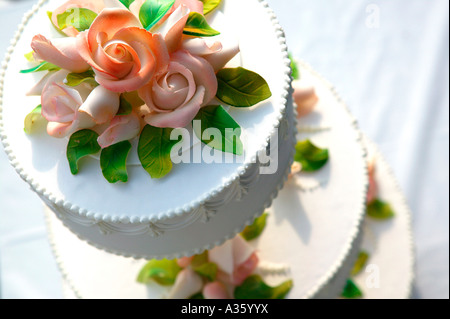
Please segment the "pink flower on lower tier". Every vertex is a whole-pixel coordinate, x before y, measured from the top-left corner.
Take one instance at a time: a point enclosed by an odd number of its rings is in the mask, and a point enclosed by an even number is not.
[[[310,113],[314,108],[318,102],[318,98],[315,91],[314,87],[307,85],[303,84],[302,81],[294,81],[293,84],[294,93],[293,94],[293,99],[297,106],[297,114],[298,118],[304,117]]]
[[[239,235],[224,244],[209,251],[209,261],[217,264],[219,269],[218,276],[218,280],[226,284],[230,284],[236,286],[241,285],[245,279],[253,273],[257,266],[259,261],[254,248],[249,245],[240,235]]]
[[[42,114],[49,122],[47,126],[47,131],[49,135],[60,138],[71,134],[80,129],[91,128],[97,125],[110,121],[117,112],[119,105],[119,96],[115,93],[107,90],[100,86],[93,89],[90,85],[84,84],[74,87],[69,87],[63,84],[63,82],[69,72],[62,70],[53,74],[49,79],[43,90],[41,97]]]
[[[213,67],[204,59],[200,57],[192,55],[188,52],[183,50],[179,50],[171,55],[171,60],[166,72],[157,76],[148,84],[138,90],[139,96],[143,99],[146,104],[147,108],[143,110],[143,114],[145,122],[156,127],[164,127],[177,128],[184,127],[192,121],[202,106],[206,105],[213,99],[217,92],[217,79]]]
[[[229,299],[227,289],[224,284],[218,281],[214,281],[216,282],[211,282],[206,284],[203,288],[203,289],[202,293],[205,299]]]
[[[143,29],[139,20],[128,10],[115,8],[111,9],[107,8],[102,11],[94,21],[88,31],[81,32],[77,37],[77,47],[82,58],[93,68],[96,75],[96,81],[101,85],[109,90],[116,92],[130,92],[138,89],[145,85],[155,76],[166,71],[169,61],[169,56],[165,42],[160,34],[153,34]]]
[[[122,141],[133,139],[135,137],[139,134],[141,130],[141,126],[139,117],[136,114],[132,113],[128,115],[115,116],[111,121],[109,125],[99,137],[98,140],[99,145],[103,148],[105,148]]]
[[[368,165],[369,185],[367,195],[367,203],[369,203],[376,199],[376,198],[378,194],[378,187],[377,183],[375,179],[375,160],[371,159]]]

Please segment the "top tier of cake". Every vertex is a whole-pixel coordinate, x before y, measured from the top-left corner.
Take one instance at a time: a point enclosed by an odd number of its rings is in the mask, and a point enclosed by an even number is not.
[[[258,152],[265,151],[271,137],[285,137],[292,117],[292,109],[287,110],[290,82],[290,71],[284,35],[275,18],[265,2],[258,0],[224,0],[216,12],[207,16],[209,23],[225,34],[235,35],[239,38],[240,56],[233,62],[260,74],[268,83],[273,97],[251,108],[229,108],[229,112],[243,129],[244,156],[233,156],[232,163],[178,163],[169,175],[161,179],[152,179],[131,155],[128,167],[129,181],[125,183],[110,184],[104,179],[96,158],[92,157],[85,160],[78,175],[71,175],[66,157],[67,139],[59,139],[43,134],[26,135],[23,129],[23,119],[40,101],[39,97],[30,97],[25,94],[43,75],[37,74],[19,74],[20,70],[30,67],[22,55],[29,52],[31,39],[38,33],[50,38],[59,36],[48,20],[46,12],[51,11],[60,5],[59,0],[42,1],[25,17],[6,59],[6,71],[3,81],[0,133],[6,151],[13,165],[22,178],[29,183],[34,191],[55,211],[74,222],[83,226],[99,225],[102,231],[142,234],[157,224],[168,229],[180,229],[201,218],[206,219],[221,206],[232,200],[237,200],[258,180],[260,173],[257,157]],[[194,158],[206,148],[191,134],[192,141],[189,150]],[[276,172],[285,173],[290,161],[283,160]],[[218,150],[214,155],[215,159],[227,157]],[[290,141],[285,153],[290,154],[294,142]],[[271,185],[267,186],[273,190],[279,185],[278,179]]]

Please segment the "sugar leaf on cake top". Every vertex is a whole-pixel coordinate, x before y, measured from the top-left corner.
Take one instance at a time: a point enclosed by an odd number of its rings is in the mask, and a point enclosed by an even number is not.
[[[102,173],[110,183],[127,181],[126,160],[131,147],[123,141],[139,140],[138,151],[142,165],[152,178],[161,178],[170,172],[172,165],[170,152],[175,143],[168,137],[173,129],[188,127],[194,119],[201,120],[202,126],[194,132],[202,142],[217,150],[242,155],[244,148],[239,134],[231,139],[225,137],[215,138],[205,133],[206,129],[218,129],[222,136],[228,128],[240,132],[240,127],[223,106],[251,107],[272,96],[267,82],[259,75],[243,68],[224,68],[239,51],[239,43],[227,40],[211,23],[207,16],[220,5],[221,0],[94,0],[70,0],[48,14],[52,24],[61,36],[50,39],[40,33],[34,36],[31,43],[32,52],[25,55],[32,65],[21,73],[47,72],[42,79],[30,90],[29,95],[39,95],[41,99],[41,116],[48,121],[47,134],[59,138],[69,137],[68,159],[72,174],[78,174],[77,162],[88,153],[100,152]],[[25,120],[25,131],[30,134],[35,131],[31,128],[39,118],[39,109],[35,108]],[[88,144],[80,143],[86,136],[90,137]],[[224,104],[218,105],[212,101],[216,98]],[[86,153],[87,144],[91,148]],[[70,157],[75,153],[81,156]]]

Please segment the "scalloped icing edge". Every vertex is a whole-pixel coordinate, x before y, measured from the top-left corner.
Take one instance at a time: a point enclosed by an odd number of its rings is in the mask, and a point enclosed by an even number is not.
[[[173,225],[174,230],[187,226],[200,219],[206,222],[214,216],[214,209],[207,209],[210,201],[213,207],[215,202],[220,201],[220,196],[238,181],[241,189],[234,198],[230,198],[224,204],[232,200],[240,200],[245,193],[246,185],[241,185],[241,178],[248,172],[250,168],[258,165],[257,156],[258,152],[250,159],[249,163],[244,164],[220,186],[201,198],[195,200],[181,208],[173,209],[159,214],[150,218],[135,216],[113,216],[92,212],[66,201],[59,199],[40,186],[38,182],[29,176],[20,165],[9,146],[10,145],[3,129],[3,118],[2,113],[4,76],[8,67],[8,63],[17,43],[20,38],[25,27],[31,18],[48,0],[40,0],[24,16],[7,51],[0,72],[0,137],[6,153],[11,164],[23,180],[27,182],[43,201],[53,209],[57,208],[56,214],[62,214],[82,225],[89,226],[99,225],[99,231],[105,233],[118,232],[131,235],[133,231],[129,224],[137,225],[135,229],[136,234],[148,233],[156,237],[167,228],[156,224],[172,219],[186,217],[186,222]],[[285,35],[274,13],[265,0],[257,0],[265,9],[272,23],[282,51],[285,66],[283,92],[278,103],[285,105],[276,116],[275,122],[265,142],[260,151],[265,150],[271,137],[276,133],[281,124],[285,114],[291,86],[291,71]]]

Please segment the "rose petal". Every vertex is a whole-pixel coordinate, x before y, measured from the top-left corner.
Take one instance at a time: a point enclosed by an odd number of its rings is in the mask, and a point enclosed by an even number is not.
[[[182,5],[183,5],[190,9],[191,12],[195,12],[203,14],[203,9],[204,7],[203,2],[202,2],[198,0],[176,0],[174,6],[176,8]]]
[[[80,112],[84,112],[91,116],[96,123],[99,124],[105,123],[113,118],[119,109],[120,103],[119,94],[108,90],[101,86],[97,86],[89,95],[85,101],[79,109]]]
[[[149,124],[153,126],[163,128],[167,127],[172,128],[181,128],[185,127],[194,119],[201,107],[205,94],[205,88],[202,86],[197,87],[196,93],[189,103],[180,108],[168,113],[151,113],[146,116],[144,120]]]
[[[78,73],[83,72],[89,69],[89,65],[83,60],[78,51],[77,46],[77,40],[71,37],[54,39],[53,42],[50,41],[42,35],[37,35],[33,37],[31,45],[37,56],[41,59],[73,72],[77,72]]]
[[[204,57],[211,65],[216,73],[223,68],[230,60],[238,54],[240,50],[239,47],[239,42],[231,36],[228,37],[220,36],[222,46],[222,50]]]
[[[159,32],[163,37],[166,43],[169,52],[173,52],[177,50],[181,43],[181,39],[183,34],[183,30],[186,24],[190,11],[185,5],[180,5],[168,18],[155,32]]]
[[[203,289],[203,295],[205,299],[229,299],[229,297],[226,288],[221,282],[215,281],[216,282],[211,282],[206,284]]]
[[[192,72],[197,86],[201,86],[205,87],[205,96],[203,101],[202,106],[210,102],[215,96],[217,92],[218,85],[217,80],[214,69],[212,67],[205,59],[200,57],[191,55],[188,51],[180,50],[172,54],[172,61],[177,62],[183,65]]]
[[[376,199],[376,198],[378,194],[378,186],[375,177],[375,160],[373,157],[368,164],[369,185],[369,186],[367,194],[367,200],[366,198],[367,203],[369,203]]]
[[[222,43],[213,39],[197,38],[190,38],[182,41],[182,49],[187,51],[193,55],[203,56],[212,54],[220,52],[222,49]]]
[[[140,133],[141,127],[140,120],[136,114],[132,113],[127,115],[118,116],[114,117],[109,126],[98,138],[98,142],[101,147],[104,148],[122,141],[129,140],[135,137]]]
[[[48,82],[49,80],[55,72],[49,72],[37,82],[26,94],[28,96],[41,96],[42,94],[42,92],[45,86]]]
[[[75,89],[66,87],[54,82],[47,84],[41,97],[42,112],[42,116],[49,121],[64,123],[73,121],[75,116],[74,114],[83,102],[79,92]]]
[[[232,282],[235,286],[241,285],[246,278],[251,275],[256,268],[259,261],[258,257],[257,257],[256,253],[253,253],[245,262],[238,264],[233,273],[233,277]]]
[[[201,291],[203,283],[202,278],[192,270],[187,268],[180,271],[170,292],[168,296],[169,299],[184,299],[188,298],[197,293]]]
[[[209,261],[217,264],[218,268],[229,276],[233,273],[234,269],[233,252],[233,239],[227,241],[220,246],[215,247],[209,251],[208,255],[209,257]]]

